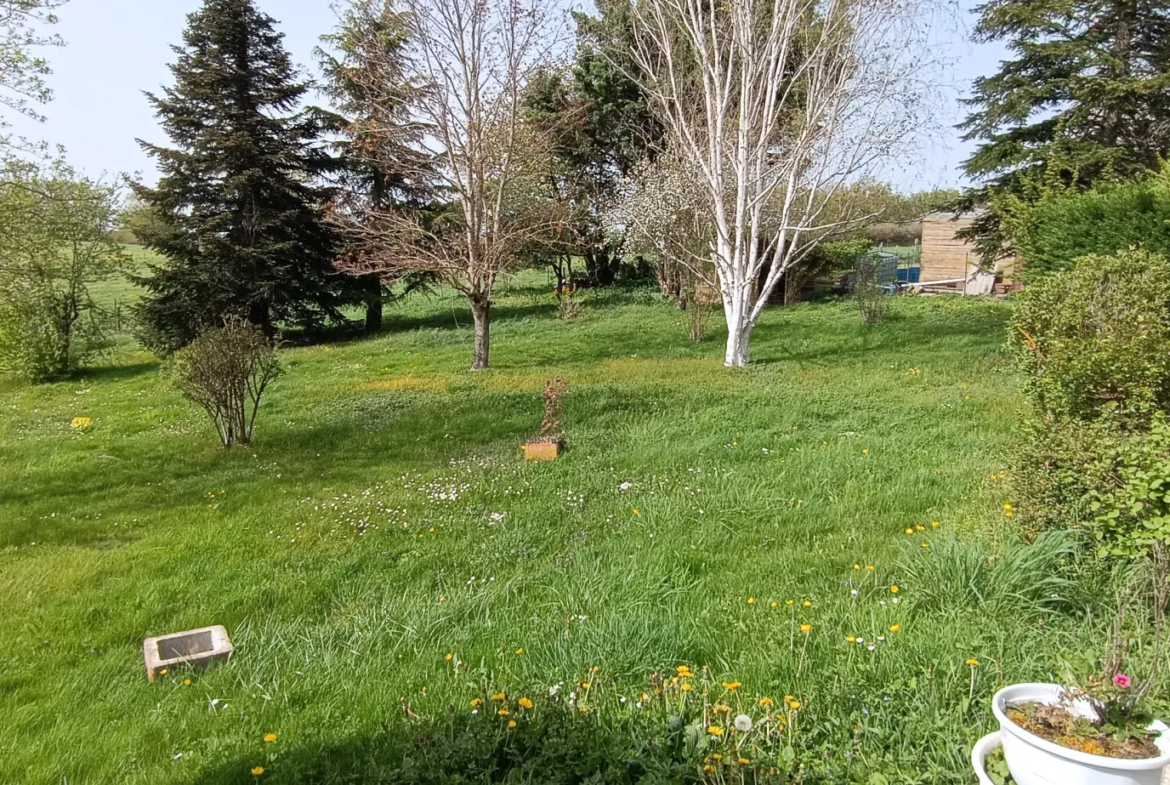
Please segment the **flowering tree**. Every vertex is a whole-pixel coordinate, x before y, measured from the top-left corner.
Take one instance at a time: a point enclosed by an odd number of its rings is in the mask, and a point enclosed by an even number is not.
[[[923,102],[934,63],[920,51],[928,36],[928,0],[733,0],[715,5],[704,0],[641,0],[633,6],[633,54],[638,79],[665,134],[667,148],[683,172],[697,181],[698,190],[686,196],[697,201],[710,226],[710,240],[698,253],[677,247],[678,260],[719,290],[729,330],[725,364],[738,367],[748,363],[750,335],[776,283],[822,239],[866,217],[857,204],[836,194],[893,156],[901,156],[925,129]],[[631,214],[635,229],[644,215]]]
[[[421,143],[433,154],[434,166],[428,176],[436,194],[451,200],[422,213],[367,203],[359,209],[341,204],[334,215],[355,251],[345,263],[354,272],[379,274],[393,279],[413,271],[433,274],[468,297],[474,320],[475,344],[472,371],[489,367],[491,295],[498,275],[525,262],[524,250],[553,232],[555,222],[547,210],[552,202],[537,196],[545,187],[550,155],[539,131],[522,118],[522,96],[526,83],[559,40],[545,5],[537,0],[512,0],[500,3],[477,0],[404,0],[402,5],[409,60],[419,87],[412,99],[412,116],[426,127]]]

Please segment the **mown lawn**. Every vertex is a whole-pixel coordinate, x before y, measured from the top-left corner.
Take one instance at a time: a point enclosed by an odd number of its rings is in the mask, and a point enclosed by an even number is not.
[[[287,372],[270,390],[252,447],[223,451],[204,415],[166,386],[155,359],[129,345],[80,379],[36,388],[0,382],[0,783],[178,783],[251,781],[258,765],[264,782],[438,781],[446,752],[424,734],[472,719],[470,699],[500,690],[534,696],[534,710],[513,708],[513,720],[550,711],[549,687],[593,675],[592,713],[583,713],[565,744],[605,751],[607,724],[620,724],[656,670],[708,666],[711,680],[743,683],[726,700],[756,712],[760,696],[802,701],[788,746],[799,762],[816,760],[832,780],[968,782],[967,750],[991,725],[987,701],[997,684],[1047,676],[1054,651],[1083,639],[1082,619],[998,604],[914,602],[929,592],[909,578],[951,538],[994,552],[1011,534],[998,474],[1018,423],[1017,381],[1000,352],[1008,304],[971,299],[899,299],[887,324],[864,330],[852,303],[832,302],[768,311],[753,341],[753,368],[723,369],[720,331],[699,345],[685,339],[685,317],[647,288],[593,293],[580,319],[561,323],[546,288],[531,281],[498,297],[491,371],[470,374],[470,316],[456,299],[416,297],[388,312],[387,331],[379,338],[282,350]],[[148,684],[142,666],[143,637],[214,623],[227,625],[237,649],[229,665]],[[541,384],[555,374],[570,380],[565,416],[571,451],[553,463],[525,465],[518,446],[541,422]],[[542,776],[515,762],[497,765],[494,777],[539,782]],[[70,429],[77,415],[94,419],[90,431]]]

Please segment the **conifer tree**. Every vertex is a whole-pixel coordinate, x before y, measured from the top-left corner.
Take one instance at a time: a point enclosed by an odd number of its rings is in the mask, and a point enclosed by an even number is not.
[[[1082,189],[1102,181],[1141,177],[1158,169],[1160,159],[1170,154],[1170,6],[1157,0],[992,0],[978,7],[977,41],[1005,41],[1013,55],[993,75],[976,80],[969,103],[974,109],[960,128],[980,146],[964,164],[965,173],[982,184],[966,193],[962,207],[993,203],[995,194],[1022,195],[1041,181]],[[978,221],[972,231],[988,261],[1000,253],[1003,246],[998,217],[993,209]]]
[[[157,231],[149,232],[145,243],[167,259],[136,281],[148,290],[137,310],[145,345],[166,354],[192,341],[204,328],[220,326],[227,316],[241,316],[273,336],[279,324],[311,329],[342,318],[339,309],[354,285],[333,270],[336,241],[321,214],[331,192],[316,183],[333,161],[320,145],[321,125],[313,114],[296,111],[308,85],[299,79],[272,18],[260,12],[252,0],[205,0],[202,9],[190,15],[172,70],[174,85],[148,96],[173,148],[139,142],[156,160],[162,176],[154,189],[138,185],[136,192],[162,219]]]

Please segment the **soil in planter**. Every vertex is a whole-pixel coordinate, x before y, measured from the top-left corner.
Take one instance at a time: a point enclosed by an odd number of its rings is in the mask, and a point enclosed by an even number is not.
[[[1092,722],[1071,712],[1062,706],[1037,703],[1025,703],[1006,706],[1005,714],[1015,724],[1044,739],[1064,747],[1089,754],[1121,759],[1138,759],[1156,757],[1161,753],[1150,735],[1142,738],[1127,737],[1119,741],[1111,734],[1101,732]]]

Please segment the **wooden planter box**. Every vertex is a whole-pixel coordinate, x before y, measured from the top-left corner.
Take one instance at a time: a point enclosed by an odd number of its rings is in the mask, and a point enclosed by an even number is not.
[[[562,443],[557,441],[531,441],[524,444],[523,449],[525,454],[525,458],[530,461],[538,461],[553,460],[557,458],[562,451]]]

